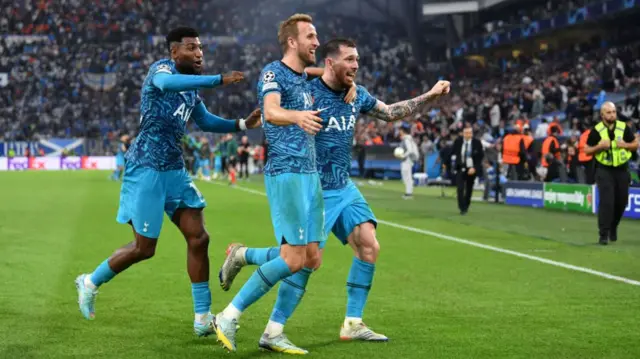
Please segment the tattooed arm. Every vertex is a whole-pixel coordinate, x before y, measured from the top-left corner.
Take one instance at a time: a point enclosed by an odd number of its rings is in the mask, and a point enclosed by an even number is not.
[[[403,101],[388,105],[383,102],[378,100],[376,105],[368,113],[369,115],[387,122],[397,121],[417,112],[422,106],[448,93],[450,89],[450,83],[447,81],[438,81],[438,83],[429,91],[419,96],[409,100]]]

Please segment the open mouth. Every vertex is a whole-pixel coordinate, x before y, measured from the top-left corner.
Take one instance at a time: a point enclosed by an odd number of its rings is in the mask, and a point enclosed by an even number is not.
[[[316,50],[314,49],[310,49],[309,51],[310,55],[315,56]]]
[[[347,72],[346,74],[346,78],[352,80],[352,81],[355,80],[356,74],[356,72]]]
[[[201,60],[199,61],[195,61],[194,63],[194,67],[199,69],[200,68],[202,67],[202,62]]]

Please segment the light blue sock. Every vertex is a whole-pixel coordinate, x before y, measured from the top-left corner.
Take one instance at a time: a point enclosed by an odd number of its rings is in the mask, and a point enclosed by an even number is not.
[[[263,296],[279,281],[284,278],[291,276],[291,272],[285,261],[279,255],[278,257],[262,265],[255,271],[233,299],[232,303],[238,310],[243,311]]]
[[[206,314],[210,312],[211,300],[211,294],[208,282],[201,282],[199,283],[192,283],[192,294],[194,305],[194,312],[197,314]]]
[[[118,274],[114,272],[110,267],[108,263],[108,259],[105,259],[94,271],[90,277],[91,282],[97,287],[109,281]]]
[[[270,318],[273,321],[284,325],[291,316],[302,299],[305,293],[308,280],[313,271],[311,268],[304,268],[286,279],[285,277],[280,284],[277,300]]]
[[[347,301],[347,311],[346,316],[349,317],[362,318],[363,312],[371,286],[375,270],[375,264],[365,262],[355,257],[354,257],[347,281],[347,292],[348,296]]]
[[[256,265],[262,265],[279,256],[280,248],[278,247],[272,247],[268,248],[247,248],[245,253],[245,257],[247,264]]]

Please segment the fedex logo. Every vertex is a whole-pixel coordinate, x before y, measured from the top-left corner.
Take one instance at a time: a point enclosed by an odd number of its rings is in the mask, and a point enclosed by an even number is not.
[[[85,156],[81,158],[81,168],[84,169],[98,169],[98,161],[94,159],[90,159],[92,158]]]
[[[82,163],[80,158],[78,157],[68,157],[66,158],[61,158],[61,169],[66,170],[78,170],[82,169]]]
[[[15,157],[17,158],[9,158],[8,161],[8,170],[12,171],[17,171],[28,170],[29,168],[29,162],[27,158],[21,158]]]
[[[44,160],[32,157],[30,157],[28,163],[28,167],[29,169],[38,170],[43,170],[47,169],[46,167],[46,163]]]

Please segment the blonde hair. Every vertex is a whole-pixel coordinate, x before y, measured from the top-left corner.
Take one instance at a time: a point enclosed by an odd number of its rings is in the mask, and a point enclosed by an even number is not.
[[[281,47],[283,53],[285,53],[288,47],[288,37],[294,37],[294,38],[298,36],[298,28],[297,24],[300,22],[312,23],[312,16],[305,14],[298,13],[293,15],[284,21],[280,23],[278,33],[278,40]]]

